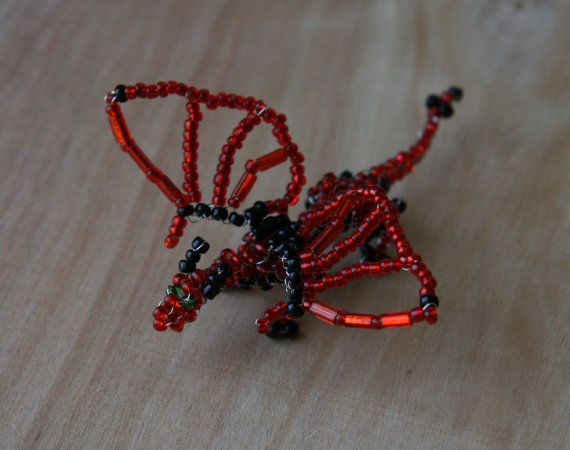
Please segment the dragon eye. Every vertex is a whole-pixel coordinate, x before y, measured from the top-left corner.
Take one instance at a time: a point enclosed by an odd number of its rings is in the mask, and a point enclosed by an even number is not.
[[[182,289],[176,286],[172,285],[171,285],[167,287],[166,291],[166,295],[168,296],[173,295],[179,298],[179,299],[183,299],[184,297],[184,295]]]

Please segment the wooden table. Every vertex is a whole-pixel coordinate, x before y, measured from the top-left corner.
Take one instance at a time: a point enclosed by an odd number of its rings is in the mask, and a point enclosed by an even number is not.
[[[398,2],[134,1],[11,1],[0,4],[0,91],[2,95],[0,190],[0,447],[7,448],[570,448],[569,258],[570,128],[569,1]],[[161,244],[174,209],[114,144],[103,110],[103,94],[120,82],[178,79],[200,87],[257,95],[288,115],[291,132],[305,153],[310,186],[326,171],[359,170],[383,161],[411,143],[423,119],[425,95],[458,82],[467,92],[453,119],[444,124],[431,153],[412,176],[392,190],[410,205],[402,220],[409,237],[437,275],[442,306],[438,325],[374,332],[332,328],[308,316],[301,321],[302,335],[297,341],[275,342],[257,335],[254,321],[266,307],[282,298],[283,291],[224,294],[204,308],[199,320],[181,334],[153,332],[150,315],[184,250],[167,251]],[[167,173],[177,174],[184,107],[180,99],[128,103],[124,108],[137,140]],[[400,310],[417,302],[413,278],[403,275],[382,279],[368,279],[323,296],[325,300],[360,311]],[[229,112],[207,113],[202,130],[202,180],[212,179],[218,149],[240,115]],[[205,235],[215,251],[237,245],[241,232],[220,225],[198,224],[185,236]],[[236,164],[272,148],[271,136],[257,132]],[[256,197],[278,193],[286,177],[285,171],[260,181]]]

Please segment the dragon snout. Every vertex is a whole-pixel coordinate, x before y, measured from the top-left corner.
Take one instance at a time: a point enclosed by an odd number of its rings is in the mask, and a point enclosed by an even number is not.
[[[197,269],[196,265],[200,260],[202,255],[209,251],[210,245],[202,238],[198,236],[192,242],[192,247],[186,252],[185,259],[179,261],[179,273],[175,274],[172,280],[173,284],[166,289],[166,295],[153,312],[154,320],[154,328],[158,331],[164,331],[170,329],[177,332],[181,332],[186,324],[195,321],[202,305],[216,296],[232,277],[233,272],[232,261],[232,254],[219,258],[206,270]]]

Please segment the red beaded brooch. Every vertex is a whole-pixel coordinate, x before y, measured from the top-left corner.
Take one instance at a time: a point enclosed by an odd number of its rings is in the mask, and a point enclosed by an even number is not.
[[[155,184],[177,208],[164,243],[169,249],[177,246],[191,217],[219,221],[248,229],[237,250],[225,249],[208,268],[198,269],[197,264],[210,247],[202,237],[196,237],[181,261],[164,298],[154,311],[154,329],[181,332],[186,324],[195,321],[202,306],[222,291],[234,288],[245,289],[256,286],[266,291],[276,285],[285,285],[285,300],[267,309],[256,322],[258,332],[273,337],[295,337],[299,330],[295,320],[307,312],[330,324],[372,329],[403,327],[422,321],[432,324],[437,321],[438,298],[435,294],[436,280],[420,256],[413,248],[399,222],[399,216],[406,208],[405,201],[387,197],[391,185],[408,175],[422,159],[438,129],[440,119],[453,115],[452,102],[462,100],[461,88],[453,87],[439,95],[430,95],[427,100],[427,121],[417,141],[407,150],[381,164],[356,174],[346,171],[338,175],[328,173],[314,186],[309,189],[305,209],[294,222],[287,214],[289,205],[297,204],[305,179],[302,154],[291,138],[285,116],[256,98],[224,93],[215,94],[174,81],[153,84],[119,85],[105,97],[106,110],[114,136],[123,151],[129,154],[150,181]],[[129,132],[120,104],[139,98],[165,97],[173,94],[185,97],[187,117],[184,123],[182,165],[184,180],[181,191],[141,150]],[[361,277],[384,275],[408,270],[420,283],[418,306],[406,311],[381,314],[365,314],[345,311],[318,300],[317,295],[331,288],[343,286]],[[202,202],[197,166],[199,142],[198,130],[203,117],[201,107],[212,110],[223,107],[245,111],[245,115],[221,149],[213,182],[213,193],[210,204]],[[246,163],[244,172],[228,197],[228,188],[235,154],[243,145],[249,133],[263,122],[270,124],[278,148]],[[289,164],[291,180],[285,187],[285,196],[274,200],[258,201],[242,212],[238,212],[260,175],[285,162]],[[328,271],[346,257],[360,249],[362,260],[334,273]]]

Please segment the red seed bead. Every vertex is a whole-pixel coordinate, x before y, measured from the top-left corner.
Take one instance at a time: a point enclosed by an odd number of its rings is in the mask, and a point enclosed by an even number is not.
[[[175,332],[177,332],[179,333],[183,331],[185,323],[183,318],[178,318],[177,320],[170,325],[170,329]]]
[[[166,330],[168,328],[164,322],[158,320],[154,320],[153,324],[153,328],[157,331],[162,332]]]
[[[164,242],[164,246],[167,248],[175,248],[179,241],[179,237],[173,234],[169,234],[165,239]]]
[[[411,310],[410,309],[410,314],[411,318],[414,323],[420,322],[425,320],[425,314],[423,309],[419,307],[416,307]]]
[[[438,318],[438,312],[436,307],[432,305],[429,305],[425,308],[424,313],[425,317],[428,324],[433,324],[437,322]]]
[[[128,100],[132,100],[136,98],[137,94],[137,90],[135,86],[126,86],[125,91],[126,96]]]
[[[421,297],[434,294],[434,288],[430,287],[422,286],[419,292],[419,296]]]
[[[188,281],[189,279],[188,275],[181,273],[177,273],[179,274],[175,274],[172,279],[172,283],[176,286],[181,287],[184,283]]]
[[[194,310],[190,310],[192,311],[185,311],[183,315],[183,319],[187,322],[191,322],[195,321],[198,315],[196,311]]]
[[[166,319],[168,314],[162,311],[160,307],[157,307],[153,312],[153,317],[157,320],[162,322]]]

